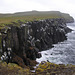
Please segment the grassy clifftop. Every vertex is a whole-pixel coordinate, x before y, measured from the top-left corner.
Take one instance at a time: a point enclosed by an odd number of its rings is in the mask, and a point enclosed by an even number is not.
[[[3,23],[11,23],[9,22],[20,20],[25,22],[26,21],[30,21],[42,19],[53,18],[64,18],[69,21],[73,21],[73,18],[68,14],[62,13],[58,11],[29,11],[27,12],[20,12],[12,14],[0,14],[0,24]]]

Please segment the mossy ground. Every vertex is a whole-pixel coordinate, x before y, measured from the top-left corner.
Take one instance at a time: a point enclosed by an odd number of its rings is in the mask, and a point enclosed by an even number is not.
[[[23,68],[19,66],[16,64],[12,63],[8,63],[8,64],[5,62],[0,62],[0,75],[29,75],[30,73],[30,69],[26,67],[27,68]]]
[[[67,64],[69,65],[60,64],[58,65],[53,63],[47,62],[43,62],[39,64],[38,68],[36,68],[36,74],[39,75],[75,75],[75,65],[73,65]]]
[[[36,69],[34,73],[30,72],[30,69],[26,67],[27,68],[23,68],[19,66],[16,64],[12,63],[8,63],[8,64],[5,62],[0,62],[0,75],[75,75],[75,65],[69,65],[69,64],[65,66],[64,64],[59,64],[59,65],[52,63],[48,62],[44,62],[40,63],[38,67]]]

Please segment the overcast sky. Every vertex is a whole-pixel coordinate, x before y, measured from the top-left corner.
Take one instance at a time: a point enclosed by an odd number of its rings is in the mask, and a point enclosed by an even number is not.
[[[60,11],[65,13],[69,13],[71,15],[75,17],[75,0],[0,0],[0,13],[12,13],[17,12],[30,11],[34,10],[43,11],[54,11],[52,10],[56,11]]]

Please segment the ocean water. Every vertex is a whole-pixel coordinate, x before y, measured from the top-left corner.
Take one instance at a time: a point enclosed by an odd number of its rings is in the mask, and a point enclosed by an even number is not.
[[[41,52],[42,56],[41,58],[35,60],[38,62],[45,61],[47,61],[58,64],[71,64],[75,65],[75,23],[68,23],[67,26],[73,30],[73,31],[67,34],[66,33],[67,38],[68,39],[62,42],[58,42],[58,44],[54,44],[54,47],[48,50],[44,51]]]

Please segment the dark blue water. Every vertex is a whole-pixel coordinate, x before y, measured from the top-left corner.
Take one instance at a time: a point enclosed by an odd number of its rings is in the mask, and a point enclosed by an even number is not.
[[[53,63],[60,64],[71,64],[75,65],[75,23],[70,23],[66,25],[68,26],[68,27],[74,30],[74,31],[71,32],[65,35],[67,35],[67,40],[66,40],[62,42],[57,43],[59,44],[54,44],[54,47],[48,50],[40,52],[42,53],[42,57],[36,60],[39,62],[43,61],[47,61],[47,60]]]

